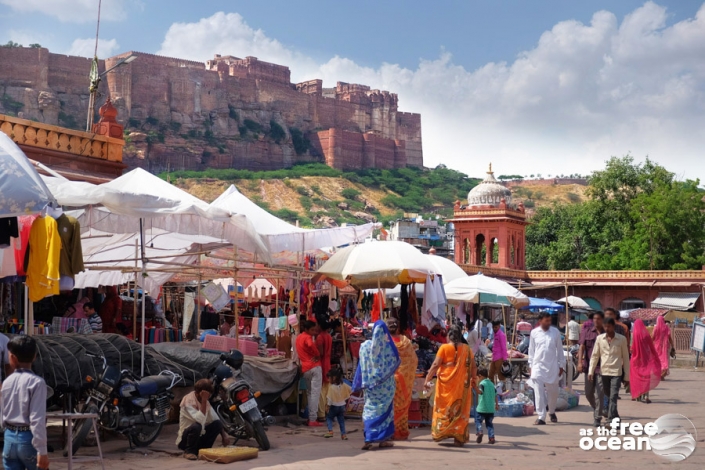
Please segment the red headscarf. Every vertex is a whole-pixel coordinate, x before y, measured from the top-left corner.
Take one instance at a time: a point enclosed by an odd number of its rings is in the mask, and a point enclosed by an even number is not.
[[[661,377],[661,363],[657,352],[653,342],[642,320],[638,318],[633,326],[631,349],[632,353],[630,361],[630,385],[632,398],[637,398],[643,394],[653,389],[659,384]]]
[[[653,330],[653,342],[659,357],[661,364],[661,370],[664,374],[669,368],[669,344],[670,330],[663,317],[664,316],[658,316],[656,325]]]

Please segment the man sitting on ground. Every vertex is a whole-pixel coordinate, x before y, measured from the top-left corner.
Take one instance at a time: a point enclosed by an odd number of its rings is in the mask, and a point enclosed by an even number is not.
[[[231,443],[217,414],[210,404],[209,399],[214,390],[213,383],[208,379],[201,379],[194,385],[194,391],[188,394],[182,399],[180,407],[180,415],[179,430],[176,442],[178,448],[184,451],[184,457],[189,460],[197,460],[199,450],[205,448],[212,448],[217,437],[221,434],[223,447],[227,447]]]

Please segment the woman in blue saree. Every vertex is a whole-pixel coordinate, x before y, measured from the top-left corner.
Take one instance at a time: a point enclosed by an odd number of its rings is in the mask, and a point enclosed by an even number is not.
[[[396,384],[395,373],[400,364],[400,358],[393,339],[384,321],[377,321],[373,328],[372,339],[364,342],[360,348],[358,366],[353,383],[353,390],[358,391],[363,390],[365,402],[362,417],[364,428],[365,444],[362,449],[370,450],[374,443],[378,443],[381,448],[393,446],[392,440],[395,432],[394,423],[394,401]]]

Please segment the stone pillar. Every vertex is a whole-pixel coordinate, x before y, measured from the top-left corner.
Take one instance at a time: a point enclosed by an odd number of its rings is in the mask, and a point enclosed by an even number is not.
[[[329,142],[328,140],[329,147],[326,156],[326,162],[328,166],[339,169],[344,169],[344,163],[342,159],[342,144],[343,140],[342,131],[334,128],[329,128]]]
[[[362,168],[376,168],[376,138],[374,134],[370,133],[366,133],[362,135],[363,139],[363,155]]]

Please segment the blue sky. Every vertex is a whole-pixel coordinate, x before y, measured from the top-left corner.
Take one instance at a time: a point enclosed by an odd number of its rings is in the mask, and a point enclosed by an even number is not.
[[[532,1],[374,1],[338,2],[313,0],[305,3],[286,1],[229,1],[103,0],[102,55],[131,50],[165,54],[205,61],[215,53],[255,56],[290,66],[293,80],[323,78],[327,87],[338,81],[354,81],[398,92],[402,110],[421,112],[426,160],[429,165],[442,164],[480,175],[490,159],[501,173],[585,173],[600,167],[607,157],[631,152],[638,160],[648,155],[685,177],[705,176],[705,165],[700,164],[705,141],[705,13],[702,1]],[[38,42],[55,52],[92,55],[97,0],[0,0],[0,41]]]

